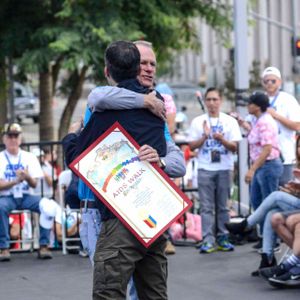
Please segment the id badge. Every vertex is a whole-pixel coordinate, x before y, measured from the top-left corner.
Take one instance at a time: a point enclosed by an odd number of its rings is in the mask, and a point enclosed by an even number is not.
[[[220,151],[216,150],[212,150],[211,153],[211,162],[214,163],[220,163],[221,161],[221,155]]]
[[[22,198],[23,196],[22,188],[21,184],[18,184],[14,186],[13,189],[13,194],[14,198]]]

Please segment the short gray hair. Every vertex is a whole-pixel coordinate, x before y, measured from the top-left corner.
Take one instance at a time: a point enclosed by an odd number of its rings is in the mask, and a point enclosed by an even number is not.
[[[136,46],[138,45],[145,46],[149,48],[153,49],[153,47],[152,43],[147,41],[142,40],[138,40],[133,42]]]

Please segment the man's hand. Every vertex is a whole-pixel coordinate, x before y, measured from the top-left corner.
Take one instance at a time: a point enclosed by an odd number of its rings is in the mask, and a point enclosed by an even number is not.
[[[71,124],[69,128],[68,133],[76,133],[80,132],[80,131],[83,127],[83,121],[82,119],[80,120],[75,122]]]
[[[23,170],[22,169],[16,170],[17,181],[16,184],[17,184],[25,180],[28,184],[30,187],[35,188],[37,184],[37,179],[34,178],[30,176],[29,171],[28,173],[28,168],[27,168]]]
[[[296,178],[299,179],[300,179],[300,169],[296,168],[294,170],[293,168],[293,173]]]
[[[299,194],[300,192],[300,184],[299,182],[291,181],[287,183],[284,187],[290,190],[295,194]]]
[[[275,120],[277,118],[278,114],[274,108],[270,107],[268,109],[267,107],[267,111]]]
[[[209,137],[211,130],[207,123],[206,119],[203,123],[203,131],[207,138],[208,137]]]
[[[23,182],[22,181],[26,180],[27,177],[28,179],[29,174],[28,176],[28,172],[24,171],[26,170],[19,169],[15,171],[17,178],[18,183],[19,182]]]
[[[147,161],[151,163],[158,163],[159,161],[159,156],[156,150],[150,146],[148,145],[143,145],[140,149],[138,155],[141,161]]]
[[[221,133],[216,132],[216,133],[213,134],[213,138],[216,140],[221,142],[221,144],[224,138],[224,135]]]
[[[245,177],[245,182],[249,184],[251,182],[254,175],[254,171],[250,169],[249,169],[246,174]]]
[[[155,115],[159,117],[165,121],[166,119],[166,112],[164,102],[157,98],[156,96],[156,92],[154,91],[150,93],[145,95],[144,98],[144,107],[148,109]]]

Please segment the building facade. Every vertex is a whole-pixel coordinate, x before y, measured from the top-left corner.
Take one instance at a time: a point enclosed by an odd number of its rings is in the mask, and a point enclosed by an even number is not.
[[[262,71],[265,67],[270,65],[278,67],[281,70],[284,83],[284,88],[299,95],[298,87],[300,82],[299,75],[293,72],[293,68],[295,60],[292,54],[292,38],[296,32],[300,36],[300,0],[258,0],[255,2],[251,1],[252,5],[249,5],[248,14],[248,45],[244,46],[248,48],[248,55],[247,59],[249,67],[249,72],[253,67],[253,61],[258,62],[258,68]],[[234,36],[232,32],[230,39],[232,45],[231,49],[224,47],[221,42],[215,31],[199,19],[195,21],[202,49],[200,53],[196,53],[192,51],[186,51],[177,57],[174,64],[174,75],[163,77],[163,80],[173,83],[191,83],[197,85],[202,84],[206,86],[210,86],[215,85],[220,87],[224,87],[225,81],[225,66],[233,58],[234,40]],[[227,1],[233,5],[233,0]],[[298,61],[298,68],[300,65],[300,61]]]

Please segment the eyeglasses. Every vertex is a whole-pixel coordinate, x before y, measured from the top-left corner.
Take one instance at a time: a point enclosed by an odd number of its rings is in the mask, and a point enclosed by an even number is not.
[[[273,84],[275,84],[277,80],[275,79],[266,79],[262,81],[264,82],[263,83],[266,85],[270,82]]]
[[[7,134],[8,138],[12,139],[13,138],[18,138],[19,136],[19,134],[17,133],[9,133],[11,134]]]
[[[213,98],[206,98],[205,101],[218,101],[219,99],[220,98],[215,98],[211,97]]]

